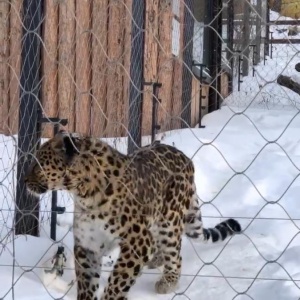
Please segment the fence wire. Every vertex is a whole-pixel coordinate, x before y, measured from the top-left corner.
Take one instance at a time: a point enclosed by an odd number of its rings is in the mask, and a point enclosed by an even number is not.
[[[183,264],[180,283],[176,292],[166,295],[155,295],[154,285],[162,270],[145,270],[129,294],[129,299],[210,299],[214,300],[245,299],[300,299],[300,236],[300,210],[298,200],[300,185],[300,153],[298,133],[300,126],[299,105],[300,99],[300,7],[297,1],[238,0],[198,1],[186,0],[108,0],[74,1],[0,0],[0,241],[0,299],[76,299],[72,228],[75,212],[72,197],[65,192],[49,193],[39,198],[29,197],[22,183],[22,177],[40,144],[53,136],[53,132],[59,128],[100,138],[124,153],[158,140],[176,147],[192,158],[195,165],[197,192],[202,211],[204,226],[210,227],[227,218],[236,218],[242,224],[243,232],[221,243],[212,245],[199,243],[184,237],[182,249]],[[118,254],[118,248],[105,256],[100,282],[102,292]]]

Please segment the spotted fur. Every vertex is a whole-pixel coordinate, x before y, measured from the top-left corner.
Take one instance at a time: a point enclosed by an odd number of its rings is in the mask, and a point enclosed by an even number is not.
[[[181,274],[181,240],[184,233],[190,237],[215,242],[241,231],[239,223],[231,218],[210,229],[202,228],[201,213],[197,199],[194,181],[194,167],[192,161],[180,151],[174,147],[158,143],[142,148],[130,155],[124,155],[98,139],[87,137],[71,136],[64,133],[60,133],[41,146],[36,155],[36,160],[32,165],[25,179],[28,189],[32,192],[39,195],[49,190],[67,190],[75,195],[74,232],[75,245],[74,250],[78,300],[125,300],[130,289],[145,264],[152,268],[163,265],[163,273],[161,279],[154,285],[158,294],[170,293],[176,289]],[[99,281],[103,256],[118,244],[120,248],[120,253],[102,296],[99,295]]]

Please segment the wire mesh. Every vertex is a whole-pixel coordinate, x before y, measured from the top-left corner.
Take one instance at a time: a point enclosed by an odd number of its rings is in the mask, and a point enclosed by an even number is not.
[[[300,213],[298,204],[300,167],[298,137],[299,126],[300,62],[300,8],[297,1],[237,0],[210,1],[168,0],[140,1],[136,0],[42,1],[0,0],[0,203],[0,299],[76,299],[72,228],[75,211],[72,197],[64,191],[58,191],[57,206],[65,208],[65,213],[57,215],[56,242],[50,238],[51,222],[51,193],[40,197],[38,214],[25,204],[20,211],[16,204],[22,200],[17,193],[17,165],[27,169],[27,160],[34,159],[34,149],[40,142],[39,138],[23,147],[20,143],[19,122],[36,124],[25,136],[41,135],[41,143],[52,137],[54,124],[50,118],[68,119],[68,124],[60,127],[69,131],[101,138],[122,153],[127,153],[128,139],[133,138],[134,147],[150,143],[154,126],[157,140],[175,146],[192,158],[196,168],[196,184],[205,227],[213,226],[221,220],[232,217],[238,219],[244,232],[219,244],[208,245],[195,242],[183,236],[182,250],[183,264],[179,288],[169,295],[156,295],[153,285],[160,275],[160,270],[145,270],[129,294],[129,299],[300,299],[299,254],[300,241],[299,237]],[[41,31],[35,34],[40,48],[24,49],[24,41],[32,32],[26,24],[24,6],[25,1],[28,5],[42,2]],[[38,219],[38,237],[25,234],[16,234],[15,212]],[[26,91],[23,83],[30,79],[33,69],[21,72],[24,59],[28,53],[34,54],[32,58],[37,64],[35,86]],[[117,250],[105,257],[100,281],[102,291],[118,254]],[[50,122],[41,124],[28,101],[24,102],[27,113],[19,116],[24,95],[34,96],[40,110],[40,117],[48,118]],[[63,246],[66,259],[56,251]],[[32,228],[29,221],[23,225]],[[199,129],[199,116],[203,125]]]

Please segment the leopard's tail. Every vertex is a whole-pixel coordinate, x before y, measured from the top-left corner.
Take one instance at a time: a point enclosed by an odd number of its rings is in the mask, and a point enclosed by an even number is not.
[[[190,195],[190,206],[186,213],[184,217],[184,230],[186,235],[191,238],[199,240],[205,242],[214,242],[224,241],[228,237],[241,232],[242,230],[240,223],[234,219],[229,219],[222,222],[218,224],[213,228],[203,228],[199,199],[198,199],[196,191],[196,186],[194,182],[191,186]]]
[[[228,237],[241,232],[242,231],[241,226],[237,220],[233,219],[228,219],[222,222],[217,224],[214,228],[204,228],[202,222],[201,212],[196,191],[196,187],[194,183],[191,188],[191,201],[189,209],[186,213],[184,218],[185,230],[186,235],[191,238],[196,239],[200,239],[206,242],[216,242],[225,240]]]
[[[241,226],[237,220],[233,219],[228,219],[222,222],[217,224],[214,228],[203,228],[201,218],[195,218],[193,222],[189,222],[185,224],[185,231],[187,236],[194,239],[200,239],[206,242],[213,242],[213,243],[225,240],[228,237],[241,232]],[[191,215],[190,218],[191,221]]]

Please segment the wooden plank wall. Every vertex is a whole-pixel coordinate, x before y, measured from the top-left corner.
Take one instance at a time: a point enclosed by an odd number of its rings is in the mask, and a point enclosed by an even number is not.
[[[43,35],[42,64],[42,96],[43,112],[45,117],[54,117],[67,118],[69,122],[67,126],[67,130],[104,137],[127,136],[131,40],[131,0],[65,0],[61,1],[45,0],[45,23]],[[180,23],[180,52],[178,56],[172,55],[172,21],[173,17],[171,1],[159,0],[146,0],[144,80],[163,83],[158,96],[161,100],[158,109],[158,122],[161,126],[161,131],[179,128],[181,111],[182,79],[183,24],[184,2],[180,1],[180,14],[176,17]],[[22,26],[20,21],[22,0],[13,0],[0,3],[0,46],[1,67],[0,74],[0,131],[6,134],[17,133],[21,39]],[[152,110],[152,87],[144,89],[142,134],[151,134]],[[52,125],[44,125],[44,136],[52,136]],[[196,110],[192,112],[195,119],[198,114]],[[192,88],[195,89],[195,81]],[[198,105],[194,104],[193,109]]]
[[[116,1],[112,0],[85,0],[81,1],[65,0],[59,4],[59,33],[62,30],[58,45],[59,81],[61,88],[59,88],[58,105],[59,116],[69,119],[68,129],[82,133],[105,137],[123,136],[126,134],[127,122],[130,57],[131,0]]]
[[[10,73],[9,66],[9,10],[10,8],[8,2],[0,2],[0,130],[6,134],[10,133],[7,125],[8,121],[7,117],[8,115],[8,111],[9,107],[8,106],[9,97],[8,93],[9,89],[9,71]]]
[[[7,91],[9,96],[8,103],[8,121],[6,116],[6,123],[9,127],[8,134],[13,134],[17,133],[18,127],[18,121],[19,117],[18,113],[19,103],[19,96],[20,92],[19,85],[20,75],[21,53],[21,46],[22,26],[20,17],[22,13],[22,0],[12,0],[10,3],[10,13],[9,15],[10,19],[9,42],[9,58],[8,62],[9,66],[9,90]]]
[[[43,100],[43,115],[51,117],[58,117],[58,67],[57,63],[58,59],[58,28],[57,26],[59,18],[59,6],[54,1],[45,0],[45,15],[47,15],[45,22],[43,35],[44,39],[44,44],[42,52],[42,72],[44,77],[42,82]],[[45,136],[50,136],[53,131],[52,125],[48,124],[43,126],[45,131]],[[49,30],[49,28],[53,28],[53,30]]]
[[[144,75],[145,81],[150,82],[157,82],[163,84],[159,90],[158,97],[161,101],[158,105],[158,111],[157,122],[161,127],[161,131],[164,131],[180,127],[180,118],[182,107],[181,95],[182,91],[182,84],[181,80],[183,67],[182,62],[183,38],[182,40],[183,28],[183,20],[184,4],[180,0],[180,17],[179,22],[181,23],[180,38],[180,52],[178,56],[172,55],[172,23],[173,17],[171,1],[156,0],[152,1],[147,1],[146,10],[146,21]],[[145,87],[143,103],[143,117],[142,122],[143,130],[143,134],[149,134],[151,131],[152,115],[152,86]]]

